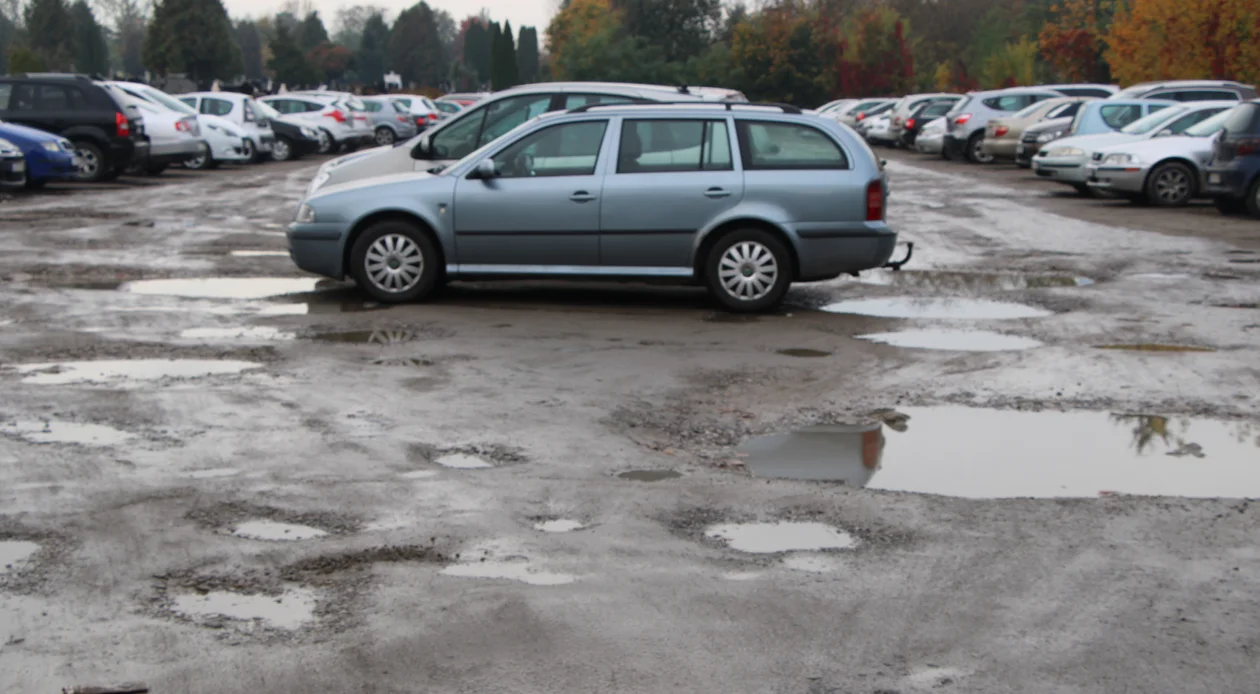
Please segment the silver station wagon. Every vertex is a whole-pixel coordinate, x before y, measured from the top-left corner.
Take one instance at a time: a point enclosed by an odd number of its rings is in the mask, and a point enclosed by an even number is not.
[[[423,298],[446,280],[553,278],[666,281],[705,285],[720,304],[732,311],[762,311],[779,303],[791,283],[824,280],[890,264],[897,235],[885,222],[886,179],[874,152],[848,128],[788,106],[744,104],[691,104],[590,105],[536,117],[444,169],[432,173],[412,172],[356,180],[323,188],[304,199],[288,232],[291,257],[301,269],[338,279],[348,275],[377,301],[400,302]]]

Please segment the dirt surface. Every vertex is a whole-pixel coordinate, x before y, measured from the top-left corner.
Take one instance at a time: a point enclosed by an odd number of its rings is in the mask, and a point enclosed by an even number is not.
[[[799,694],[1253,692],[1260,675],[1260,519],[1260,466],[1227,498],[1183,498],[1178,480],[1214,475],[1220,445],[1168,438],[1174,423],[1215,421],[1260,462],[1260,224],[1202,209],[1164,211],[1068,197],[1012,168],[964,166],[890,152],[890,220],[917,249],[906,271],[797,287],[777,314],[731,318],[695,289],[540,283],[457,285],[427,304],[378,307],[348,285],[312,279],[269,297],[250,278],[304,278],[283,255],[233,252],[285,251],[284,230],[317,161],[135,179],[86,189],[67,185],[0,204],[0,557],[0,690],[23,693],[140,680],[156,693],[355,692],[790,692]],[[1075,498],[963,498],[749,476],[735,448],[750,436],[870,417],[888,425],[882,466],[894,469],[900,432],[915,431],[914,407],[968,408],[978,424],[945,437],[930,463],[945,469],[968,461],[967,440],[1002,441],[1004,474],[1025,475],[1030,445],[1055,447],[1055,431],[1031,445],[1021,432],[983,426],[990,410],[1087,411],[1116,416],[1117,457],[1145,456],[1168,495],[1144,498],[1101,486]],[[737,552],[709,530],[724,523],[822,523],[852,539],[852,548],[776,553]],[[985,352],[898,348],[857,336],[960,326],[1027,338],[1033,349]],[[841,301],[894,299],[916,311],[1024,310],[1024,318],[883,318],[822,310]],[[310,539],[240,537],[232,530],[247,521],[310,530]],[[238,282],[152,293],[139,279],[237,278]],[[568,532],[542,532],[535,523],[564,518]]]

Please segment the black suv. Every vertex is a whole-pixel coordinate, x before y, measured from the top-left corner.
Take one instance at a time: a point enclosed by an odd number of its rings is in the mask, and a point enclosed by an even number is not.
[[[27,73],[0,77],[0,120],[25,125],[63,136],[75,144],[80,163],[80,180],[89,181],[109,180],[118,177],[129,165],[148,162],[149,142],[143,131],[143,121],[138,117],[128,115],[126,106],[120,103],[104,88],[85,76],[58,73],[46,74]]]

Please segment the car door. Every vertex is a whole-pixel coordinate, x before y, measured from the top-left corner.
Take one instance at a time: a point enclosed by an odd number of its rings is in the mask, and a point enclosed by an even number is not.
[[[579,272],[578,267],[592,272],[599,261],[599,231],[604,143],[607,138],[608,119],[595,118],[552,125],[529,133],[491,154],[499,175],[486,179],[464,176],[455,184],[454,223],[457,261],[463,272],[566,272]]]
[[[673,118],[624,118],[620,124],[615,158],[611,158],[604,180],[600,222],[600,264],[605,267],[642,268],[690,268],[695,234],[742,200],[744,189],[743,174],[733,166],[731,127],[728,118]]]

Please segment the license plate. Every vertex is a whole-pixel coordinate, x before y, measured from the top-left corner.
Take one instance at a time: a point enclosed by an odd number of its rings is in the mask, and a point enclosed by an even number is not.
[[[1209,183],[1214,185],[1218,185],[1222,183],[1222,178],[1220,174],[1209,174],[1208,179]]]
[[[18,161],[13,163],[12,168],[12,172],[25,172],[26,168],[26,164],[25,161]]]

